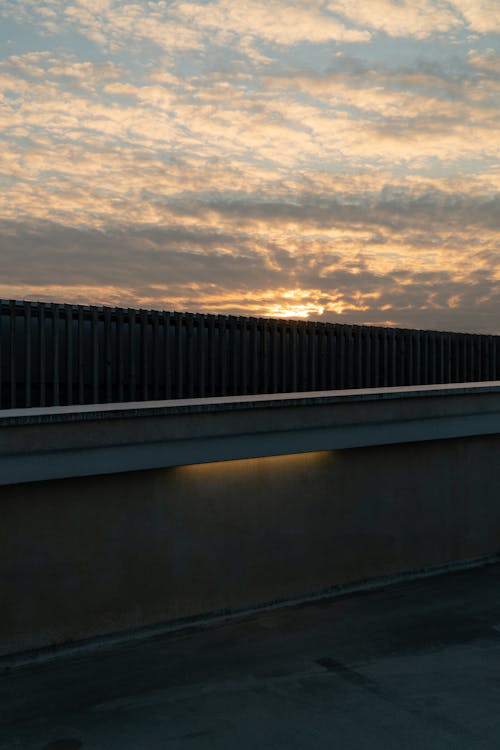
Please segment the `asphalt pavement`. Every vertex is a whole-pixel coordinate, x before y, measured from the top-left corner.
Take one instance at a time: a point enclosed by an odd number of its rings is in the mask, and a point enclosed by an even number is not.
[[[217,624],[209,625],[0,672],[0,749],[7,750],[282,750],[414,750],[500,750],[500,564],[398,584],[383,589],[264,612]]]

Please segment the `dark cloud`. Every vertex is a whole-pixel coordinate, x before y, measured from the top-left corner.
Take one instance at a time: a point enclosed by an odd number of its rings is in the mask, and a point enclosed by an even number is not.
[[[238,285],[263,287],[280,272],[265,267],[262,257],[249,251],[249,241],[235,236],[174,228],[128,229],[102,232],[89,229],[80,230],[49,223],[37,224],[29,233],[24,225],[5,223],[0,229],[1,242],[0,252],[7,271],[2,278],[3,284],[70,285],[75,283],[102,286],[113,284],[138,288],[149,283],[180,284],[218,282],[228,287]],[[226,253],[220,249],[228,244],[235,248],[240,247],[242,252]],[[279,256],[285,261],[285,253]]]
[[[414,232],[424,229],[428,231],[431,227],[440,234],[445,227],[447,231],[459,228],[461,232],[469,227],[479,226],[484,229],[498,229],[500,225],[500,197],[462,195],[445,193],[436,189],[422,194],[416,194],[412,191],[388,186],[376,196],[347,194],[331,197],[303,194],[297,194],[293,203],[276,200],[252,200],[251,195],[239,200],[198,203],[196,212],[201,218],[206,211],[215,212],[223,218],[273,222],[277,225],[281,222],[290,222],[312,228],[325,229],[338,226],[349,228],[360,226],[372,229],[389,229],[393,231],[410,230]],[[193,216],[193,207],[178,203],[175,210],[178,215]]]

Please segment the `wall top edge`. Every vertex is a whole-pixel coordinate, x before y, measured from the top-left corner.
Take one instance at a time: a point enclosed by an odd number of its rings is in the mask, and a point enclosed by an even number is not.
[[[309,406],[338,403],[449,396],[476,395],[492,393],[500,393],[500,380],[469,383],[441,384],[337,390],[216,397],[81,405],[25,408],[0,410],[0,427],[61,422],[74,422],[147,417],[186,413],[196,413],[269,408],[281,408],[293,406]]]

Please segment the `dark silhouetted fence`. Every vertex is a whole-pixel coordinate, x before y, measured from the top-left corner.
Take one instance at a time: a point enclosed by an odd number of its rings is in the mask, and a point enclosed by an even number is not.
[[[495,380],[500,369],[500,336],[455,333],[298,321],[39,303],[4,300],[1,304],[0,326],[0,408],[115,402],[232,395]]]

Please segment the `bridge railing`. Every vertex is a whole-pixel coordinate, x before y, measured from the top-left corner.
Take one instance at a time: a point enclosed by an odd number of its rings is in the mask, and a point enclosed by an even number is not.
[[[0,304],[0,408],[10,408],[236,395],[496,380],[500,369],[500,336],[258,318],[2,300]]]

